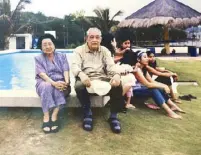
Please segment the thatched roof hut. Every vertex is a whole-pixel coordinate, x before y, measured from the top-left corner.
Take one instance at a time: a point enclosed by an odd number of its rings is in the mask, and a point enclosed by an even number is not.
[[[169,27],[186,28],[192,26],[196,26],[200,24],[201,24],[201,13],[180,2],[176,0],[155,0],[139,10],[127,17],[126,19],[119,23],[118,27],[132,27],[136,28],[141,27],[148,27],[159,24],[168,26]]]

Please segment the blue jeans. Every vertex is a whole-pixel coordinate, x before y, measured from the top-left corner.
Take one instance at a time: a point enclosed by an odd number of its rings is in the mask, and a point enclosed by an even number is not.
[[[164,103],[166,103],[169,99],[169,98],[167,94],[164,90],[156,88],[148,88],[144,86],[140,88],[138,88],[133,90],[133,95],[137,97],[152,97],[152,98],[155,102],[156,104],[160,106]]]

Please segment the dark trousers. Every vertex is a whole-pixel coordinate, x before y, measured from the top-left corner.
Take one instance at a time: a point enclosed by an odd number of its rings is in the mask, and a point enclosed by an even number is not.
[[[171,78],[169,77],[159,76],[154,80],[156,81],[167,85],[170,86],[172,85]]]
[[[108,94],[110,97],[110,102],[109,100],[110,105],[110,109],[111,113],[116,113],[120,112],[124,109],[125,105],[124,103],[124,99],[122,95],[123,90],[121,85],[117,87],[112,87],[109,93]],[[85,85],[78,79],[77,79],[75,83],[75,90],[78,98],[84,110],[84,112],[86,112],[91,109],[90,95],[87,90]]]

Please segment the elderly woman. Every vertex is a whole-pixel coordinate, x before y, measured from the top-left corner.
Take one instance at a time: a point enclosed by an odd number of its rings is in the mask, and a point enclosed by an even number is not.
[[[38,42],[38,47],[42,50],[42,54],[39,54],[41,55],[35,57],[35,61],[36,83],[36,91],[39,96],[40,96],[42,107],[43,113],[44,113],[42,129],[46,133],[54,132],[54,133],[59,131],[59,124],[58,115],[59,111],[66,103],[64,92],[68,88],[69,84],[69,67],[67,59],[65,54],[59,53],[55,51],[55,39],[52,35],[48,34],[46,34],[40,38]]]

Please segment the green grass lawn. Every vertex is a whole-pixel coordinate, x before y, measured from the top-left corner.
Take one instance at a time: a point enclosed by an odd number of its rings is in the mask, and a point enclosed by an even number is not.
[[[12,155],[16,154],[23,155],[62,155],[66,154],[71,155],[148,155],[201,155],[201,86],[179,86],[177,91],[181,94],[192,94],[198,97],[198,100],[186,101],[179,105],[182,109],[186,111],[186,114],[182,114],[183,118],[182,120],[175,120],[166,116],[163,110],[156,111],[149,109],[144,106],[137,105],[137,109],[128,111],[127,114],[120,114],[119,117],[121,121],[122,129],[122,133],[118,135],[112,133],[106,120],[108,113],[108,109],[103,108],[99,109],[94,109],[94,130],[91,132],[86,132],[81,129],[81,109],[67,109],[65,115],[64,124],[60,132],[56,134],[44,135],[40,128],[42,120],[42,114],[41,109],[36,108],[22,109],[18,108],[4,109],[0,108],[0,154],[7,154]],[[168,68],[178,73],[180,80],[196,80],[201,85],[201,61],[182,61],[178,62],[168,61],[160,61],[160,65]]]

